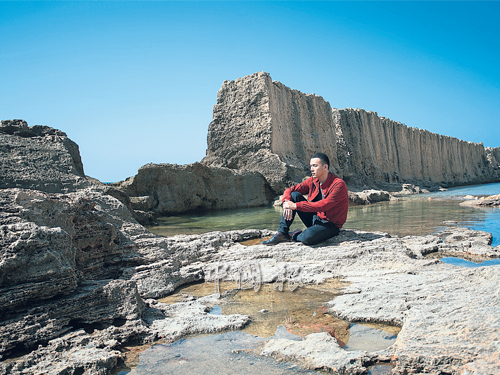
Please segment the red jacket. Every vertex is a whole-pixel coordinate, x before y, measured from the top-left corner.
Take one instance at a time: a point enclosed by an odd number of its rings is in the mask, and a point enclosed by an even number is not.
[[[325,182],[321,185],[323,189],[323,199],[312,203],[312,201],[321,193],[319,179],[311,177],[303,182],[289,188],[285,190],[282,201],[291,200],[291,193],[296,191],[304,195],[308,195],[308,201],[296,202],[297,211],[308,212],[316,212],[319,218],[330,222],[341,229],[346,220],[349,204],[347,187],[344,181],[337,176],[329,172],[328,176]]]

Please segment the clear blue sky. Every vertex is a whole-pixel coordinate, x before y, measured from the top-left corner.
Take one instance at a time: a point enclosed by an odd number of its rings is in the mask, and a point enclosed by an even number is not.
[[[294,89],[320,95],[335,108],[363,108],[408,125],[492,147],[500,147],[500,2],[395,2],[236,1],[210,2],[130,1],[84,2],[0,1],[0,119],[25,119],[29,125],[47,125],[62,130],[79,145],[86,174],[106,182],[122,180],[137,173],[138,168],[149,162],[185,164],[199,161],[205,156],[207,132],[218,90],[224,80],[232,80],[259,71],[269,72],[272,78]]]

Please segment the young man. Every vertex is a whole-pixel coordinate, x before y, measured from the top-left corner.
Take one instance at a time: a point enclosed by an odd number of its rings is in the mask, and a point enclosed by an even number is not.
[[[271,239],[261,242],[267,245],[271,245],[292,240],[301,242],[307,245],[313,245],[339,234],[339,232],[346,220],[349,203],[347,188],[344,181],[329,171],[329,158],[323,153],[315,153],[310,160],[311,177],[299,184],[286,189],[283,196],[283,212],[278,231]],[[297,212],[300,218],[307,228],[303,232],[298,230],[288,233]],[[309,195],[307,199],[302,195]]]

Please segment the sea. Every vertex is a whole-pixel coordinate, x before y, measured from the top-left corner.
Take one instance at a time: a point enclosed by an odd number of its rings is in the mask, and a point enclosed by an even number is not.
[[[500,246],[500,207],[481,208],[461,206],[460,203],[470,196],[480,197],[500,194],[500,183],[487,184],[452,188],[443,191],[400,197],[396,200],[360,206],[350,206],[347,221],[343,228],[368,231],[380,231],[399,236],[432,234],[437,233],[447,227],[466,227],[471,229],[489,232],[493,235],[493,246]],[[157,225],[147,227],[151,232],[165,236],[172,236],[178,234],[198,234],[214,231],[224,231],[246,229],[276,229],[281,215],[281,207],[268,206],[264,207],[229,210],[198,212],[157,218]],[[304,229],[298,217],[292,228]]]

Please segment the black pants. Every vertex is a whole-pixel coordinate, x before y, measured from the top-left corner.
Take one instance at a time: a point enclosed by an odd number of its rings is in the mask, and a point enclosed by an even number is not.
[[[307,245],[313,245],[339,234],[339,228],[332,223],[321,219],[315,213],[309,212],[293,211],[293,215],[291,220],[286,220],[282,215],[278,231],[287,234],[296,214],[297,213],[307,229],[298,235],[297,240]],[[297,192],[292,192],[291,199],[294,203],[302,201],[306,201],[305,197],[301,194]],[[313,201],[317,201],[322,198],[319,196]]]

